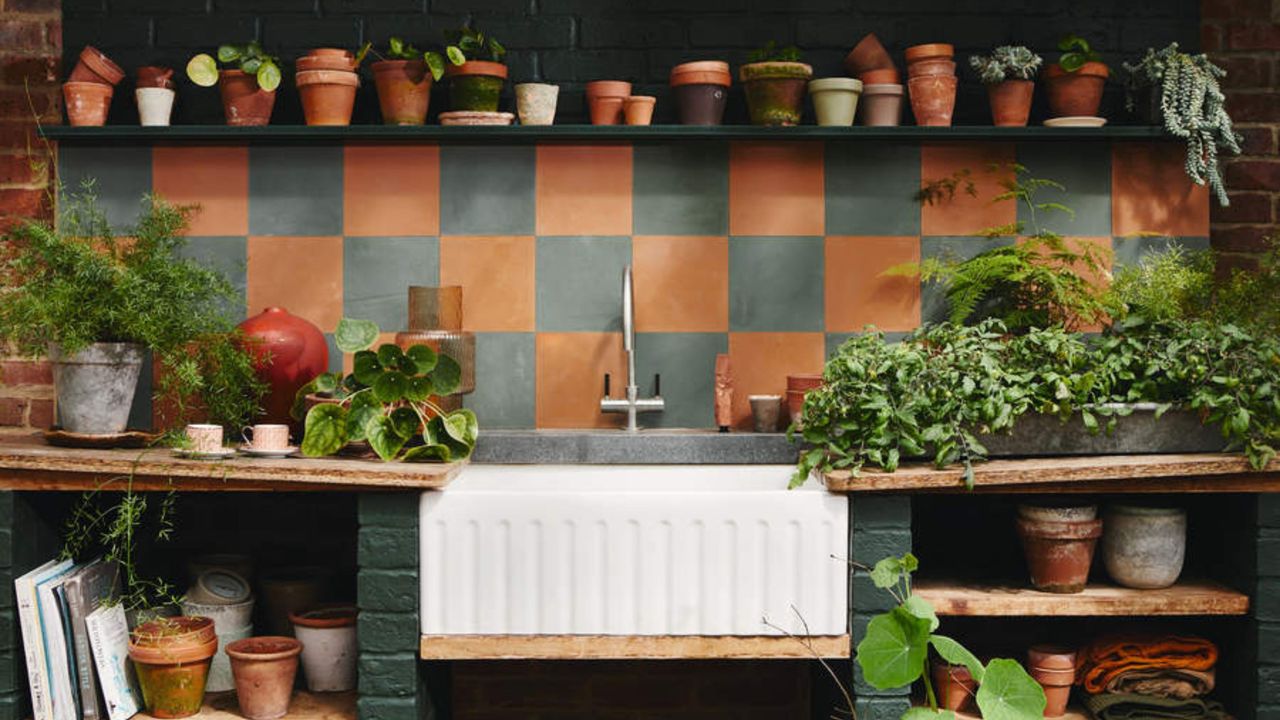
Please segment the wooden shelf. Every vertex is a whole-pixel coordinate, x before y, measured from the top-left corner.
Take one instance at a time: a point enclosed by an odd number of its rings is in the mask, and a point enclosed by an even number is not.
[[[1165,455],[1125,455],[994,460],[975,465],[975,492],[1016,493],[1191,493],[1280,492],[1280,462],[1274,462],[1263,471],[1254,471],[1242,455],[1216,454],[1169,454]],[[823,478],[828,490],[841,493],[966,492],[962,468],[955,467],[939,470],[930,465],[912,464],[891,473],[868,470],[855,477],[845,471],[832,472]]]
[[[797,639],[783,636],[625,636],[603,635],[423,635],[420,644],[420,657],[425,660],[564,659],[755,659],[812,658],[814,654]],[[813,650],[824,658],[835,659],[851,657],[850,635],[814,636],[806,638]]]
[[[1108,585],[1091,585],[1079,594],[1057,594],[1041,592],[1022,586],[999,586],[922,580],[915,583],[914,593],[929,601],[940,616],[1056,616],[1063,617],[1096,616],[1234,616],[1247,614],[1249,604],[1249,596],[1218,584],[1194,581],[1181,582],[1169,588],[1153,590],[1140,590]]]
[[[353,720],[357,717],[356,692],[333,693],[312,693],[297,691],[293,696],[288,713],[280,720]],[[191,717],[191,720],[243,720],[244,716],[240,714],[235,691],[220,693],[210,693],[206,695],[204,706],[199,713]],[[134,720],[155,720],[144,712],[134,716]]]
[[[377,460],[318,458],[257,459],[239,456],[224,461],[201,461],[176,458],[167,447],[142,450],[98,450],[52,447],[36,436],[0,441],[0,490],[40,491],[122,490],[129,484],[137,491],[166,490],[172,488],[179,491],[342,491],[430,490],[443,488],[459,471],[462,464],[386,463]]]

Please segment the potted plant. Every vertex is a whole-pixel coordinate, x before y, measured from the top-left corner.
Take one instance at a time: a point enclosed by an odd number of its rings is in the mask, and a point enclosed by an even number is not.
[[[318,48],[296,61],[295,81],[301,99],[306,124],[320,126],[346,126],[350,124],[359,78],[356,71],[372,45],[367,43],[355,52],[337,48]]]
[[[739,70],[740,79],[743,83],[751,124],[763,126],[792,126],[800,123],[805,88],[813,73],[812,66],[801,62],[801,51],[795,47],[778,47],[773,40],[751,54],[748,64],[742,65]]]
[[[372,64],[380,107],[384,123],[394,125],[424,125],[429,107],[430,94],[434,81],[439,81],[444,76],[446,57],[450,64],[461,65],[466,59],[460,48],[453,46],[446,47],[443,53],[432,50],[424,52],[398,37],[391,37],[385,54],[379,54],[380,60]]]
[[[1168,133],[1186,141],[1186,167],[1189,177],[1198,185],[1208,185],[1215,194],[1221,206],[1228,206],[1229,202],[1223,182],[1218,158],[1222,151],[1239,154],[1241,150],[1218,80],[1226,74],[1225,70],[1211,62],[1205,54],[1192,55],[1180,52],[1176,42],[1158,51],[1150,49],[1140,61],[1133,64],[1125,63],[1128,109],[1134,111],[1137,93],[1146,92],[1148,100],[1140,108],[1148,113],[1150,122],[1162,124]]]
[[[455,360],[424,345],[414,345],[405,350],[389,343],[370,350],[379,335],[376,323],[343,318],[334,336],[339,350],[354,353],[351,374],[324,373],[299,391],[295,409],[297,417],[305,410],[305,432],[301,448],[305,455],[314,457],[334,454],[350,442],[365,441],[383,461],[399,460],[417,462],[462,460],[470,456],[479,430],[475,414],[466,408],[447,413],[432,399],[451,394],[460,386],[461,368]]]
[[[1109,69],[1084,38],[1071,34],[1059,41],[1058,48],[1061,52],[1058,62],[1046,66],[1043,76],[1047,94],[1050,116],[1055,117],[1097,117]]]
[[[159,618],[141,623],[130,633],[128,653],[136,672],[148,714],[157,718],[182,718],[194,715],[201,710],[210,664],[218,646],[213,621],[208,617],[182,617]]]
[[[303,644],[293,637],[263,636],[242,639],[231,643],[225,648],[229,658],[240,711],[249,720],[274,720],[287,714],[291,699],[298,666],[298,657],[303,651]]]
[[[219,84],[227,124],[235,126],[259,126],[268,124],[273,110],[277,89],[281,81],[281,73],[278,59],[265,53],[255,40],[243,45],[222,45],[217,48],[217,59],[205,53],[194,55],[186,66],[187,76],[196,84],[204,88]],[[229,67],[219,70],[218,63]]]
[[[93,46],[86,46],[81,52],[77,62],[62,89],[69,124],[73,126],[100,126],[105,125],[114,91],[114,86],[124,78],[124,71],[103,53]]]
[[[446,50],[450,63],[445,69],[444,75],[449,78],[450,110],[469,112],[497,112],[501,93],[508,74],[508,69],[503,60],[507,51],[499,41],[465,24],[459,29],[446,32]]]
[[[978,72],[983,83],[987,86],[993,121],[995,126],[1019,127],[1026,126],[1029,118],[1034,87],[1034,77],[1042,62],[1042,58],[1024,46],[999,46],[988,56],[974,56],[970,58],[971,66]]]
[[[924,126],[950,126],[954,109],[958,79],[955,72],[954,45],[946,43],[929,43],[910,47],[904,52],[907,63],[909,97],[917,125]]]

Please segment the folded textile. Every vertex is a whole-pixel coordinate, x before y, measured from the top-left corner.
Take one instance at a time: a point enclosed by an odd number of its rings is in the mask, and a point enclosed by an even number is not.
[[[1078,656],[1077,680],[1088,694],[1104,693],[1114,679],[1128,672],[1151,670],[1187,670],[1207,672],[1214,668],[1219,652],[1212,642],[1201,638],[1168,635],[1156,636],[1125,635],[1103,638],[1086,647]]]
[[[1091,716],[1096,720],[1228,720],[1228,715],[1221,704],[1214,701],[1199,699],[1180,700],[1168,698],[1127,694],[1106,693],[1086,696],[1084,702]]]
[[[1179,699],[1189,699],[1205,695],[1213,690],[1215,683],[1215,673],[1212,669],[1207,671],[1184,669],[1161,669],[1134,670],[1123,672],[1111,678],[1104,691],[1108,693],[1151,695]]]

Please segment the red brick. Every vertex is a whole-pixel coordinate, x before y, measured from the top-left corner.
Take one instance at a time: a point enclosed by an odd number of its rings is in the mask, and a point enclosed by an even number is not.
[[[1247,156],[1266,155],[1276,154],[1275,130],[1274,126],[1244,127],[1237,126],[1236,130],[1242,136],[1240,142],[1242,154]]]
[[[1212,203],[1210,215],[1212,223],[1272,223],[1272,212],[1273,198],[1271,194],[1254,192],[1245,193],[1237,192],[1229,193],[1230,205],[1225,207],[1219,206],[1216,202]]]
[[[26,57],[8,60],[4,64],[0,76],[7,85],[23,86],[25,82],[34,85],[55,85],[59,78],[59,59],[52,57]]]
[[[1226,102],[1227,110],[1235,122],[1280,122],[1280,94],[1271,90],[1261,91],[1236,91],[1229,89],[1225,91],[1227,97]]]
[[[1229,55],[1215,55],[1212,59],[1228,73],[1221,83],[1226,87],[1232,89],[1269,89],[1272,85],[1272,59],[1268,57],[1240,56]]]
[[[1202,0],[1200,10],[1202,21],[1210,19],[1267,18],[1271,13],[1271,0]]]
[[[53,379],[50,364],[46,361],[35,361],[15,360],[0,362],[0,383],[7,386],[24,385],[52,385]]]
[[[38,182],[42,184],[46,182],[46,171],[48,161],[38,155],[17,155],[13,156],[0,156],[0,184],[27,184]]]
[[[4,397],[0,399],[0,425],[7,426],[16,426],[20,427],[25,426],[27,400],[20,398],[12,398]]]
[[[27,423],[30,427],[44,429],[50,428],[55,424],[54,411],[54,402],[49,399],[33,399],[29,401],[29,410]]]
[[[1222,252],[1255,254],[1265,251],[1269,245],[1268,238],[1275,228],[1265,226],[1220,226],[1213,229],[1211,236],[1212,247]]]
[[[21,50],[37,50],[43,48],[44,36],[44,21],[36,19],[2,19],[0,23],[0,46],[11,52]]]
[[[1221,27],[1216,25],[1202,24],[1200,28],[1201,44],[1201,51],[1210,53],[1220,51],[1223,47],[1223,31]]]
[[[56,12],[61,10],[61,0],[5,0],[5,10],[10,11],[37,13]]]
[[[1234,254],[1220,251],[1214,254],[1215,262],[1215,278],[1219,281],[1228,281],[1236,271],[1256,272],[1259,268],[1257,256],[1252,254]]]
[[[1226,165],[1224,179],[1227,187],[1234,190],[1267,190],[1272,191],[1280,189],[1280,160],[1245,159],[1233,161]]]
[[[0,214],[11,216],[26,217],[46,217],[50,206],[49,197],[46,190],[38,189],[2,189],[0,193]]]
[[[52,20],[48,22],[46,30],[46,46],[55,50],[60,51],[62,47],[62,23],[60,19],[58,20]]]
[[[1226,41],[1226,48],[1233,50],[1280,50],[1280,24],[1259,22],[1251,22],[1234,26],[1227,32]]]

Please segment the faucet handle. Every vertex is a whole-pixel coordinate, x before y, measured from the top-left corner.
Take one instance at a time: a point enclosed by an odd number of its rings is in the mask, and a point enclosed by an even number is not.
[[[610,374],[606,372],[604,375],[604,397],[608,398],[611,394],[610,389]]]

